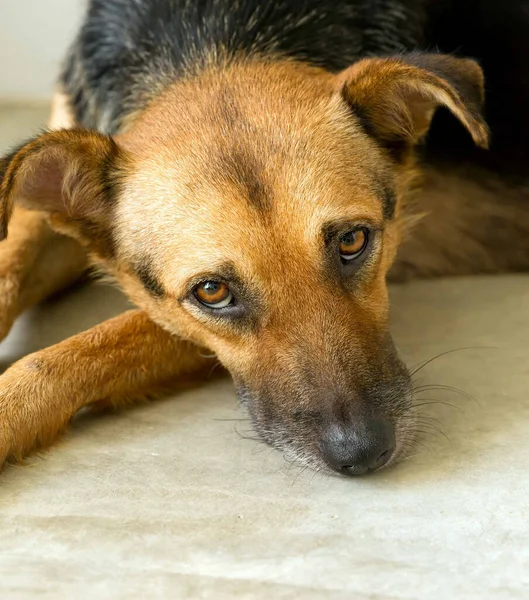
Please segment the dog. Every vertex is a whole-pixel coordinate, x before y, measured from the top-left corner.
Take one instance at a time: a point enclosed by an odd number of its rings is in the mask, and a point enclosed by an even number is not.
[[[269,443],[314,468],[344,475],[361,475],[397,463],[415,442],[417,425],[410,374],[396,352],[388,327],[388,279],[526,270],[529,265],[529,221],[526,161],[529,129],[529,81],[524,72],[529,52],[529,17],[519,2],[487,0],[333,0],[91,0],[84,22],[67,57],[54,101],[49,131],[19,146],[0,161],[0,335],[5,336],[19,312],[79,279],[90,265],[113,277],[137,308],[18,362],[0,376],[0,464],[15,461],[53,442],[79,409],[90,406],[117,407],[165,393],[180,381],[205,379],[213,353],[230,374],[258,433]]]

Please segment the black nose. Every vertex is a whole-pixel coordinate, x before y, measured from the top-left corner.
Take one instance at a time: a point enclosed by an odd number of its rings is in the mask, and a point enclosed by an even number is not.
[[[359,418],[347,425],[333,423],[328,425],[322,435],[320,445],[323,457],[327,464],[333,469],[345,475],[360,475],[379,468],[388,462],[395,448],[395,436],[394,427],[390,421],[384,419],[366,418]]]

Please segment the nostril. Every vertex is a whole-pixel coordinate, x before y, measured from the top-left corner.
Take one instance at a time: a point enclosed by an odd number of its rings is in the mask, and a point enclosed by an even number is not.
[[[366,473],[370,469],[366,466],[356,465],[346,465],[342,467],[341,466],[340,470],[343,474],[348,475],[362,475]]]
[[[387,463],[391,456],[393,452],[394,448],[390,448],[381,453],[379,457],[376,460],[371,468],[372,470],[380,468],[382,466]]]

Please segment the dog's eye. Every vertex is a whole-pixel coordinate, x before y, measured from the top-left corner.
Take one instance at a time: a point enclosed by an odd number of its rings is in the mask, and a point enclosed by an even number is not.
[[[341,237],[339,248],[341,258],[345,261],[350,261],[356,259],[363,253],[367,246],[369,233],[367,228],[361,227],[348,232]]]
[[[198,285],[194,290],[194,294],[198,301],[204,305],[210,308],[218,309],[226,307],[232,303],[233,297],[228,286],[224,283],[216,281],[205,281]]]

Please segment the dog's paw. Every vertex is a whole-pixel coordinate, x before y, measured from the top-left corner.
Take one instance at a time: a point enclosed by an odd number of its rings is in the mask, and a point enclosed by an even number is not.
[[[35,428],[36,412],[33,407],[34,401],[34,386],[27,375],[19,372],[20,378],[17,380],[9,368],[0,378],[0,468],[8,461],[21,461],[25,455],[31,451],[36,442],[37,432]]]
[[[37,354],[26,357],[17,363],[0,376],[0,469],[8,462],[20,462],[32,451],[44,448],[53,442],[70,419],[71,414],[67,407],[61,408],[57,403],[58,391],[53,384],[53,378],[47,378]]]

